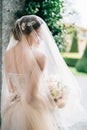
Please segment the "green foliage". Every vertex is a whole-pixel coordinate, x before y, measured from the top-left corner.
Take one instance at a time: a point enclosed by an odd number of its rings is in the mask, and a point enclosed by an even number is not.
[[[87,76],[87,73],[82,72],[78,72],[75,67],[69,67],[73,74],[79,76]]]
[[[87,46],[86,46],[83,56],[83,57],[87,58]]]
[[[87,58],[83,57],[82,59],[78,61],[76,65],[76,69],[80,72],[84,72],[87,73]]]
[[[20,10],[15,13],[16,18],[18,18],[24,15],[29,15],[34,14],[40,16],[47,24],[53,35],[53,36],[57,36],[58,37],[58,41],[56,37],[55,39],[57,41],[57,45],[59,45],[64,42],[63,41],[62,35],[64,27],[59,24],[60,19],[62,19],[62,17],[61,13],[63,9],[63,5],[64,7],[63,3],[65,3],[61,0],[54,0],[56,1],[52,0],[22,0],[24,3],[24,7],[22,11],[20,11]]]
[[[39,0],[23,0],[25,4],[23,10],[21,11],[17,11],[16,13],[16,17],[20,17],[24,15],[36,14],[37,15],[44,19],[45,21],[48,25],[53,34],[54,35],[55,35],[61,32],[61,30],[57,23],[62,17],[61,14],[63,7],[63,1],[61,0],[54,0],[56,1],[52,0],[43,0],[37,1]]]
[[[76,64],[78,60],[77,58],[64,58],[65,61],[68,66],[75,67]]]
[[[77,35],[77,31],[75,30],[73,35],[71,48],[70,51],[71,52],[78,52],[78,40]]]
[[[76,29],[74,24],[70,24],[72,25],[65,25],[65,28],[67,32],[67,34],[73,34],[73,33]]]
[[[61,31],[56,35],[54,35],[54,38],[56,43],[58,47],[61,52],[65,52],[66,50],[67,44],[65,44],[65,40],[67,39],[64,38],[64,34],[66,34],[66,29],[64,24],[61,24],[59,27]]]
[[[77,62],[80,58],[81,56],[77,53],[62,53],[62,55],[65,61],[68,66],[75,67],[75,66]]]
[[[87,45],[86,48],[82,57],[77,63],[76,65],[76,69],[80,72],[84,72],[87,73]]]

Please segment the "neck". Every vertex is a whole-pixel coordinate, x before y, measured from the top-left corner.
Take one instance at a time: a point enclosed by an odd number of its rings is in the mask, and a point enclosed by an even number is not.
[[[20,41],[20,44],[30,46],[32,45],[30,41],[30,40],[29,36],[25,36],[23,35]]]

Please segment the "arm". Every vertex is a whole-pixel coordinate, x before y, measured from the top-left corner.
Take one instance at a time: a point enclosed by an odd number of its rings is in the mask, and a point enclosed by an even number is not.
[[[36,52],[35,54],[35,58],[38,65],[41,71],[43,71],[45,67],[46,61],[46,56],[43,54],[39,52]]]
[[[32,67],[32,68],[29,79],[29,84],[26,95],[26,99],[29,104],[37,94],[38,92],[38,88],[40,77],[40,73],[41,73],[38,69],[37,65],[35,63]]]
[[[39,84],[41,74],[44,69],[45,65],[45,59],[46,59],[44,55],[43,54],[38,52],[34,52],[34,56],[35,60],[34,58],[35,61],[31,61],[34,62],[31,64],[33,64],[31,68],[31,75],[29,81],[29,85],[26,96],[27,102],[30,103],[33,99],[36,95],[37,97]]]

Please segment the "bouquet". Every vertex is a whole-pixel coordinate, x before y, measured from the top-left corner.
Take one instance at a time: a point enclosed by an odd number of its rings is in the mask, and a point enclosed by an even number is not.
[[[52,76],[49,76],[48,80],[47,78],[48,87],[50,94],[52,98],[56,104],[58,108],[63,108],[65,105],[68,98],[68,95],[69,91],[67,90],[69,90],[67,85],[66,85],[60,80],[61,79],[57,77],[59,76],[55,76],[51,75]]]

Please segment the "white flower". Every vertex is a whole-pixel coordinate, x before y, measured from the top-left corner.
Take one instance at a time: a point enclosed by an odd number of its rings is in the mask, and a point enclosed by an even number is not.
[[[27,27],[32,26],[30,21],[29,23],[28,21],[27,26],[29,26]]]
[[[58,76],[56,75],[50,75],[47,80],[49,90],[52,97],[58,99],[56,98],[60,96],[60,94],[65,93],[65,95],[67,91],[68,93],[67,89],[68,91],[68,86],[62,82]]]
[[[27,25],[27,26],[31,26],[35,24],[37,22],[34,21],[30,21],[32,22],[28,22]]]
[[[26,22],[28,23],[24,22],[22,23],[21,28],[23,30],[25,30],[25,27],[28,26],[29,27],[35,24],[37,22],[34,21],[30,21],[32,22]]]

